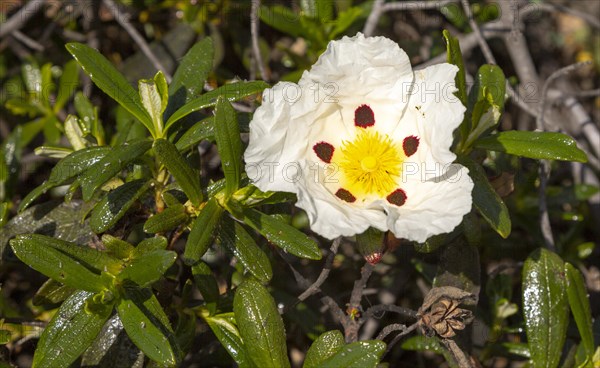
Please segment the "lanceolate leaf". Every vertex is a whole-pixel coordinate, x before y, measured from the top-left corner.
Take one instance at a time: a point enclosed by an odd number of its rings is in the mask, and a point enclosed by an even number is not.
[[[185,131],[185,132],[177,142],[176,146],[179,151],[185,151],[189,149],[200,142],[200,141],[209,139],[214,140],[214,117],[208,117],[197,123]]]
[[[274,300],[265,287],[255,280],[247,279],[238,287],[234,298],[233,309],[242,340],[252,348],[247,351],[256,367],[269,368],[291,367],[287,357],[286,340],[283,322],[279,314]]]
[[[328,331],[320,335],[313,343],[310,347],[307,353],[303,364],[303,368],[317,368],[321,366],[321,364],[341,350],[345,343],[344,337],[340,331],[336,330]]]
[[[202,193],[200,185],[199,174],[194,171],[177,149],[172,143],[164,139],[159,139],[154,142],[153,148],[156,155],[160,162],[168,169],[192,203],[196,206],[198,206],[202,200]]]
[[[134,259],[119,273],[118,278],[121,280],[129,280],[142,287],[144,287],[158,280],[175,261],[177,257],[177,253],[165,250],[156,250],[146,253],[145,253]]]
[[[244,222],[260,233],[269,241],[281,248],[286,252],[293,254],[299,257],[317,260],[321,258],[321,252],[316,242],[297,229],[275,218],[250,208],[244,209]]]
[[[100,276],[101,269],[94,267],[103,263],[112,268],[112,264],[101,261],[109,256],[97,251],[41,235],[31,234],[18,236],[10,242],[14,252],[17,257],[36,270],[57,281],[76,289],[99,292],[109,287]],[[91,252],[98,256],[98,260],[93,265],[89,256],[93,256]],[[81,254],[76,253],[81,250]]]
[[[83,44],[77,43],[70,43],[65,46],[96,85],[103,91],[112,98],[133,115],[151,131],[153,131],[152,122],[142,103],[138,94],[121,73],[102,55],[98,51]]]
[[[487,150],[503,152],[514,155],[536,159],[545,159],[560,160],[582,162],[587,162],[587,157],[585,153],[577,147],[575,140],[569,136],[561,133],[553,132],[511,131],[506,131],[477,140],[474,144],[475,147]]]
[[[377,340],[373,340],[369,341],[359,341],[344,346],[334,355],[319,366],[322,368],[333,368],[337,367],[358,368],[373,368],[377,367],[378,363],[386,348],[386,344],[384,342]]]
[[[221,228],[218,235],[221,243],[225,247],[236,256],[236,257],[249,272],[260,281],[264,283],[268,282],[272,276],[272,270],[268,256],[258,246],[252,238],[241,225],[228,216],[221,221]]]
[[[213,66],[214,52],[214,47],[211,37],[206,37],[191,48],[183,58],[174,75],[171,83],[169,86],[169,103],[164,117],[168,119],[172,112],[179,108],[192,99],[197,97],[202,93],[205,81]]]
[[[207,264],[202,261],[198,261],[197,263],[192,266],[192,272],[194,279],[194,281],[204,300],[208,304],[212,303],[214,305],[217,303],[219,295],[219,289],[215,278],[210,268]],[[213,310],[210,312],[214,312],[214,308]]]
[[[457,66],[459,70],[455,77],[455,84],[458,90],[456,93],[456,95],[465,107],[467,103],[467,90],[466,85],[465,70],[461,51],[458,39],[452,36],[449,31],[445,30],[443,32],[443,36],[446,42],[447,54],[447,62]]]
[[[168,129],[173,123],[194,112],[215,105],[219,96],[222,96],[230,101],[235,101],[257,93],[270,86],[263,81],[252,81],[250,82],[239,82],[225,85],[204,94],[192,100],[176,111],[170,116],[165,125],[165,129]]]
[[[77,88],[79,80],[79,71],[75,60],[71,60],[65,64],[59,82],[59,87],[57,95],[55,104],[53,108],[56,113],[61,110],[69,99],[73,94]]]
[[[472,194],[474,205],[483,217],[498,234],[505,238],[509,237],[511,230],[511,222],[510,215],[506,206],[489,182],[482,167],[468,157],[464,156],[459,158],[459,162],[469,169],[469,174],[475,183]]]
[[[183,205],[179,204],[166,208],[163,211],[152,216],[144,223],[144,231],[147,233],[162,233],[174,229],[188,220],[188,216]]]
[[[126,183],[106,195],[93,209],[90,220],[90,226],[95,233],[101,233],[106,231],[112,227],[116,222],[120,220],[137,200],[149,189],[152,182],[141,179]]]
[[[563,345],[565,341],[568,318],[568,307],[564,267],[564,263],[559,256],[545,249],[541,248],[534,251],[527,259],[523,267],[523,311],[525,319],[527,337],[530,353],[535,367],[557,367],[560,359]]]
[[[135,160],[149,150],[152,144],[151,140],[142,139],[128,142],[121,146],[115,147],[103,158],[87,169],[80,177],[81,186],[84,200],[89,201],[97,189],[120,172],[127,165]]]
[[[239,188],[241,175],[241,162],[242,146],[236,113],[230,103],[222,97],[219,97],[215,110],[215,136],[226,182],[226,195],[229,196]]]
[[[205,320],[223,347],[224,347],[240,368],[249,367],[254,367],[254,365],[249,358],[239,332],[235,324],[235,318],[233,313],[226,313],[217,315],[204,317]]]
[[[173,334],[169,321],[160,304],[150,289],[146,288],[142,289],[132,285],[124,285],[122,289],[122,298],[117,307],[118,314],[129,337],[149,358],[163,365],[174,366],[178,359],[178,347]]]
[[[182,258],[186,264],[191,265],[200,260],[200,259],[208,249],[214,238],[215,229],[223,213],[223,209],[214,198],[211,198],[202,209],[194,222],[186,244],[186,247]]]
[[[590,359],[594,353],[594,339],[592,327],[593,325],[590,303],[588,299],[585,283],[581,274],[572,264],[566,262],[565,267],[565,272],[567,279],[567,283],[566,287],[569,304],[581,337],[581,341],[586,354]]]
[[[47,368],[61,368],[70,366],[92,343],[108,318],[113,308],[109,306],[100,309],[99,313],[91,313],[85,310],[86,302],[91,301],[93,294],[85,291],[77,291],[63,303],[42,334],[34,355],[32,367]]]

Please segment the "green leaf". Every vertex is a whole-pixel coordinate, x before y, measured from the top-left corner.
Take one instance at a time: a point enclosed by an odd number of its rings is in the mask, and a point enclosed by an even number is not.
[[[455,84],[458,91],[455,93],[463,105],[467,106],[467,91],[466,84],[465,69],[462,55],[459,42],[457,38],[452,36],[448,30],[443,30],[443,36],[446,42],[447,56],[447,62],[454,65],[460,68],[455,77]]]
[[[98,87],[133,115],[152,132],[153,131],[152,122],[142,103],[138,94],[121,73],[101,54],[96,50],[80,43],[69,43],[65,46],[81,66],[86,73]]]
[[[214,52],[213,40],[209,37],[206,37],[196,44],[186,53],[177,69],[169,86],[169,104],[165,113],[165,119],[168,119],[173,112],[192,99],[201,95],[207,77],[213,66]]]
[[[160,304],[150,289],[141,289],[132,285],[125,284],[123,288],[120,302],[117,306],[117,312],[130,339],[151,359],[163,365],[174,366],[178,360],[178,353],[179,349],[176,342],[167,316],[164,312]]]
[[[482,167],[471,159],[465,156],[461,156],[458,161],[469,169],[469,174],[474,182],[474,186],[472,194],[474,206],[495,231],[504,238],[509,237],[511,230],[511,221],[508,209],[503,201],[490,184]]]
[[[185,250],[182,257],[185,263],[189,265],[192,265],[200,260],[200,259],[208,249],[214,238],[215,229],[218,224],[223,212],[223,208],[218,203],[215,198],[211,198],[202,209],[193,224],[187,241]]]
[[[200,175],[187,163],[184,157],[180,154],[175,145],[164,139],[158,139],[153,143],[153,148],[157,158],[170,172],[179,184],[181,188],[186,194],[194,206],[198,206],[202,201],[203,197],[199,179]]]
[[[334,39],[339,35],[346,31],[355,21],[363,15],[363,9],[359,7],[351,7],[339,13],[339,15],[335,21],[335,25],[329,35],[329,39]],[[328,1],[318,1],[318,4],[329,3]]]
[[[59,112],[64,106],[69,99],[74,93],[78,86],[79,82],[79,70],[77,66],[77,62],[75,60],[71,60],[65,64],[63,69],[62,74],[59,80],[59,87],[55,103],[53,108],[54,112]]]
[[[287,7],[279,5],[269,7],[262,5],[259,10],[259,16],[262,21],[268,25],[282,32],[294,37],[300,37],[303,33],[303,29],[299,21],[300,16]]]
[[[587,157],[585,153],[577,147],[576,141],[571,137],[562,133],[552,132],[512,131],[507,131],[479,139],[474,144],[475,147],[487,150],[503,152],[514,155],[536,159],[546,159],[570,161],[583,162],[587,162]]]
[[[38,306],[50,305],[62,302],[68,297],[76,291],[76,290],[70,287],[64,285],[52,279],[48,279],[38,290],[34,296],[32,300],[33,305]]]
[[[591,360],[594,353],[594,338],[592,328],[593,324],[590,304],[584,280],[580,272],[574,266],[569,263],[565,263],[565,270],[567,285],[566,284],[567,295],[570,307],[572,313],[579,331],[586,356]]]
[[[225,313],[213,316],[204,316],[204,319],[207,323],[221,344],[237,364],[241,368],[250,367],[254,367],[250,359],[240,336],[238,329],[235,324],[235,318],[233,313]]]
[[[76,289],[98,292],[108,288],[109,284],[100,276],[101,270],[96,267],[103,264],[112,267],[116,263],[106,261],[109,256],[98,251],[38,234],[30,234],[26,235],[20,235],[9,242],[16,256],[35,270],[59,282]],[[94,255],[98,259],[93,259]]]
[[[174,229],[188,220],[188,216],[183,205],[180,204],[173,206],[164,209],[163,211],[152,216],[144,223],[144,232],[153,234],[154,233],[162,233]]]
[[[203,140],[214,140],[214,117],[208,117],[198,122],[184,132],[184,133],[179,139],[176,144],[177,149],[180,151],[186,151],[196,145]]]
[[[34,355],[32,367],[49,368],[55,367],[61,368],[70,366],[92,343],[109,317],[112,310],[112,306],[100,309],[100,313],[91,313],[86,310],[86,304],[91,301],[94,295],[85,291],[78,291],[66,300],[61,306],[42,333]]]
[[[162,115],[167,105],[163,105],[162,98],[157,85],[153,79],[143,79],[138,82],[138,88],[141,102],[151,119],[153,125],[150,131],[153,137],[163,137],[163,119]]]
[[[94,207],[90,219],[90,226],[95,233],[101,233],[107,231],[121,219],[138,199],[150,188],[152,181],[147,181],[143,179],[139,179],[123,184],[103,197],[101,201]]]
[[[286,338],[283,322],[279,314],[274,300],[265,287],[255,280],[247,279],[238,286],[234,298],[233,309],[242,340],[253,347],[247,352],[255,365],[262,368],[273,367],[291,367],[287,357]]]
[[[112,147],[111,151],[104,157],[86,170],[80,177],[80,181],[84,200],[89,202],[96,190],[100,188],[105,182],[111,179],[115,176],[125,167],[149,150],[152,145],[151,140],[141,139],[128,142],[121,146],[116,147]]]
[[[242,146],[236,113],[230,103],[222,97],[219,97],[215,109],[215,137],[226,181],[226,197],[230,196],[239,188],[241,175],[241,162]]]
[[[40,68],[35,64],[29,63],[24,65],[23,65],[21,69],[23,81],[25,85],[27,92],[31,95],[33,99],[40,99],[42,91],[42,77]]]
[[[360,341],[351,343],[344,346],[334,355],[319,366],[322,368],[333,368],[337,367],[358,368],[365,368],[370,367],[375,368],[378,364],[386,348],[386,344],[382,341],[376,340],[372,340],[368,341]]]
[[[317,260],[322,258],[321,252],[316,241],[312,240],[308,236],[297,229],[285,223],[280,220],[250,208],[244,209],[244,222],[251,227],[260,233],[269,241],[273,243],[287,252],[302,258]]]
[[[342,349],[345,344],[344,337],[340,331],[336,330],[328,331],[320,335],[312,344],[307,353],[303,364],[303,368],[319,368],[325,361],[333,356]]]
[[[473,88],[471,90],[469,97],[469,106],[474,106],[477,102],[482,101],[487,99],[489,93],[491,96],[490,105],[497,106],[501,113],[504,107],[505,97],[506,78],[502,70],[499,66],[491,64],[483,64],[478,70]]]
[[[131,256],[133,258],[139,257],[144,254],[157,250],[163,250],[167,248],[168,243],[166,238],[162,236],[156,236],[151,238],[147,238],[138,243],[133,252]]]
[[[73,151],[77,151],[83,149],[87,146],[87,141],[84,137],[83,129],[82,130],[77,117],[72,115],[68,115],[64,123],[64,128],[66,137],[73,148]]]
[[[522,273],[523,281],[522,288],[523,312],[525,319],[526,331],[531,357],[535,367],[557,367],[559,363],[568,325],[568,307],[564,269],[564,263],[559,256],[543,248],[539,248],[528,257],[524,264]]]
[[[107,252],[113,256],[119,259],[125,259],[129,258],[134,250],[134,247],[129,243],[125,241],[108,234],[103,234],[101,238],[102,242],[106,248]]]
[[[359,252],[368,262],[373,263],[378,263],[385,250],[384,238],[385,234],[383,232],[372,227],[371,227],[362,233],[356,235],[356,242]]]
[[[177,253],[165,250],[155,250],[144,254],[143,254],[135,258],[119,273],[118,278],[120,280],[128,280],[133,282],[141,287],[144,287],[158,280],[168,269],[175,261],[177,257]]]
[[[89,134],[94,132],[93,128],[98,122],[97,110],[92,104],[86,96],[81,92],[76,92],[74,99],[74,103],[75,109],[82,123],[84,134]]]
[[[204,261],[199,261],[192,266],[192,272],[195,283],[203,298],[206,303],[216,305],[220,294],[217,282],[210,268]],[[210,312],[214,313],[214,309]]]
[[[227,84],[204,94],[190,101],[176,111],[170,116],[165,125],[165,130],[169,129],[172,124],[186,116],[196,111],[206,108],[211,107],[215,105],[219,96],[222,96],[230,101],[235,101],[257,93],[270,86],[262,81],[252,81],[250,82],[240,82]]]
[[[463,147],[465,149],[471,146],[475,140],[476,140],[487,131],[488,131],[495,127],[498,123],[501,115],[501,111],[499,107],[493,103],[492,97],[491,93],[487,93],[486,98],[476,103],[473,109],[471,123],[472,121],[472,129],[466,138]]]
[[[218,234],[219,239],[221,244],[227,248],[253,276],[263,283],[270,281],[273,275],[271,265],[268,256],[258,246],[252,238],[241,225],[228,216],[225,216],[221,222],[221,228]]]

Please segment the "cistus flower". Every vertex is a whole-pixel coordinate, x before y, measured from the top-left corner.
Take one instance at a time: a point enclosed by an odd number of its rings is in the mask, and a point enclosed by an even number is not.
[[[298,83],[281,82],[263,92],[262,104],[255,112],[250,125],[249,145],[245,153],[246,172],[261,191],[281,191],[297,193],[297,205],[306,211],[313,231],[329,239],[358,234],[371,227],[384,231],[390,230],[396,237],[421,242],[434,235],[452,231],[471,209],[473,184],[465,167],[453,163],[456,157],[450,150],[454,131],[462,121],[465,108],[453,94],[456,90],[454,80],[458,67],[448,64],[439,64],[413,72],[407,55],[395,42],[383,37],[366,37],[360,34],[330,42],[327,49],[309,71],[305,71]]]

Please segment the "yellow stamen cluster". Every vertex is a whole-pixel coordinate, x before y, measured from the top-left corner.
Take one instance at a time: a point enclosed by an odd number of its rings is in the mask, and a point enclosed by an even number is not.
[[[344,141],[335,162],[339,165],[344,180],[343,187],[356,196],[361,197],[369,195],[377,195],[382,197],[392,192],[396,187],[397,180],[401,173],[401,168],[404,157],[402,150],[389,137],[371,129],[360,129],[353,141]]]

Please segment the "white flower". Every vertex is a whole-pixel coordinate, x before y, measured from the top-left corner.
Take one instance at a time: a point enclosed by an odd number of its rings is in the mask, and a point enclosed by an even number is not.
[[[433,235],[452,231],[471,209],[473,184],[465,167],[453,163],[456,157],[450,150],[454,131],[462,121],[465,108],[453,94],[456,90],[454,83],[457,66],[441,64],[413,72],[406,54],[395,42],[383,37],[365,37],[360,33],[353,37],[331,42],[326,51],[311,69],[303,74],[298,84],[282,82],[264,91],[262,104],[256,111],[250,125],[249,145],[245,153],[246,170],[256,186],[263,191],[284,191],[296,193],[299,199],[296,205],[307,212],[312,230],[328,238],[356,235],[371,227],[384,231],[391,230],[396,237],[422,242]]]

